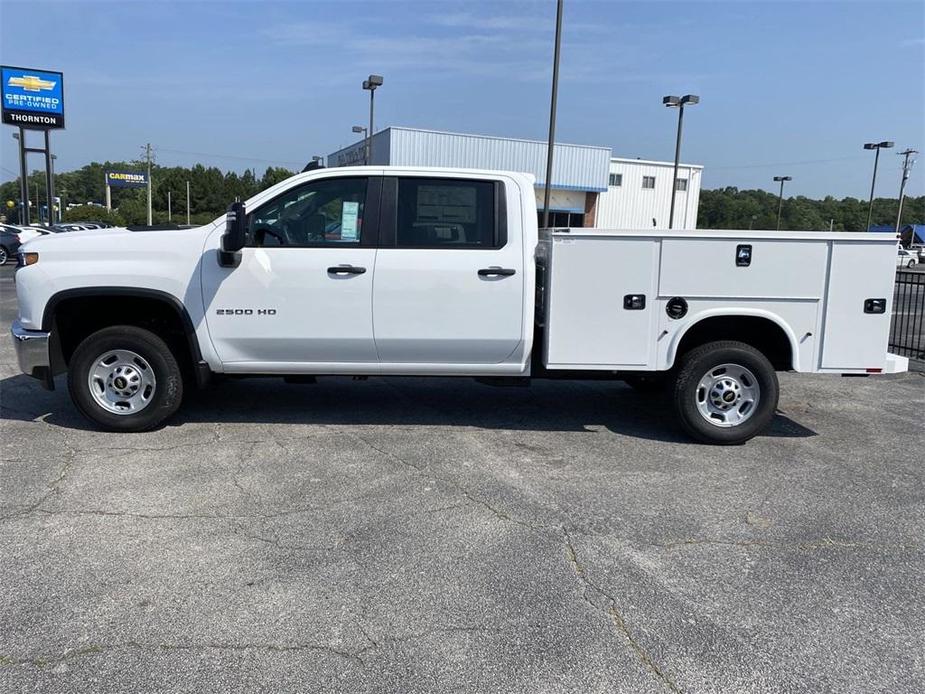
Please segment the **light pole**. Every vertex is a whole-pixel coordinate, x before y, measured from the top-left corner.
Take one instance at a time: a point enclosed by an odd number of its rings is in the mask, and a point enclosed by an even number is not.
[[[543,228],[549,228],[549,218],[551,191],[552,170],[554,157],[554,146],[556,122],[558,85],[563,11],[563,0],[558,0],[557,7],[554,51],[551,96],[546,168],[545,172]]]
[[[22,213],[20,216],[19,223],[24,226],[29,226],[30,222],[29,197],[28,187],[27,164],[27,154],[24,133],[21,129],[21,133],[13,133],[12,136],[18,142],[20,161],[20,191],[22,202]]]
[[[914,160],[910,161],[911,157],[919,152],[908,147],[905,151],[898,153],[900,156],[904,156],[903,171],[901,182],[899,197],[899,203],[895,231],[898,235],[900,231],[901,221],[903,208],[905,187],[910,175],[912,165],[914,164]],[[914,239],[910,239],[910,244],[914,242]]]
[[[784,182],[793,180],[791,176],[774,176],[773,180],[780,183],[779,203],[777,217],[777,231],[780,231],[782,210],[783,194]]]
[[[367,134],[366,163],[371,165],[373,152],[372,138],[374,133],[374,93],[377,87],[383,85],[383,77],[379,75],[370,74],[367,80],[363,80],[362,88],[369,91],[370,95],[370,105],[369,126]]]
[[[667,107],[677,107],[679,113],[673,174],[669,220],[669,229],[673,229],[673,220],[675,205],[675,200],[678,183],[678,172],[681,144],[683,119],[684,107],[688,105],[695,105],[699,103],[699,96],[689,94],[681,97],[675,96],[667,96],[663,97],[663,104]]]
[[[362,133],[363,135],[363,141],[367,140],[369,130],[365,127],[356,125],[352,127],[352,132],[357,134]],[[367,156],[366,148],[364,146],[364,164],[369,164]]]
[[[879,156],[880,149],[885,148],[892,148],[895,142],[889,141],[884,141],[877,143],[865,143],[862,147],[866,150],[875,150],[875,159],[873,171],[867,222],[866,231],[870,230],[872,215],[872,209]]]

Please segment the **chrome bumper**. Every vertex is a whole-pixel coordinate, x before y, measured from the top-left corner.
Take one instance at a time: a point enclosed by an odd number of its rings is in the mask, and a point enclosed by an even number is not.
[[[50,332],[29,330],[22,327],[21,322],[17,320],[12,323],[11,332],[19,366],[23,373],[38,379],[48,388],[53,388],[50,348]]]

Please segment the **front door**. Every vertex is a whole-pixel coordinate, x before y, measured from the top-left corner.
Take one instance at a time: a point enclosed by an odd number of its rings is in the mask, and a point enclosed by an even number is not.
[[[408,177],[385,179],[380,227],[382,242],[377,256],[373,303],[375,339],[381,364],[462,364],[485,365],[504,363],[521,345],[523,338],[524,286],[522,235],[514,224],[509,239],[503,182],[468,178]]]
[[[372,288],[376,254],[375,223],[364,223],[378,215],[378,191],[382,179],[363,177],[332,177],[313,180],[284,192],[248,214],[248,245],[241,252],[241,264],[236,268],[223,267],[204,258],[202,272],[203,292],[209,331],[215,350],[228,371],[297,371],[310,369],[312,364],[375,364],[377,360],[372,323]]]

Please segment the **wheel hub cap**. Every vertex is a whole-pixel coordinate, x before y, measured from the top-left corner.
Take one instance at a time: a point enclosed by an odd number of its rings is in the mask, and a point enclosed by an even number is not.
[[[95,402],[108,412],[123,415],[135,414],[149,405],[156,391],[156,381],[153,369],[149,363],[137,353],[127,350],[109,350],[98,357],[91,367],[88,377],[88,385]]]
[[[697,406],[700,413],[707,421],[716,426],[725,428],[740,425],[751,417],[757,408],[760,396],[760,389],[756,378],[750,370],[740,365],[728,363],[711,368],[700,380],[696,393]]]

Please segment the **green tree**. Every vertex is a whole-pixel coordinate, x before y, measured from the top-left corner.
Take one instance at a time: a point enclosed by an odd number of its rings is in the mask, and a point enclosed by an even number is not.
[[[63,213],[63,221],[68,222],[88,221],[95,222],[105,222],[117,226],[124,226],[126,222],[120,213],[116,211],[110,211],[105,208],[94,205],[81,205],[69,209]]]

